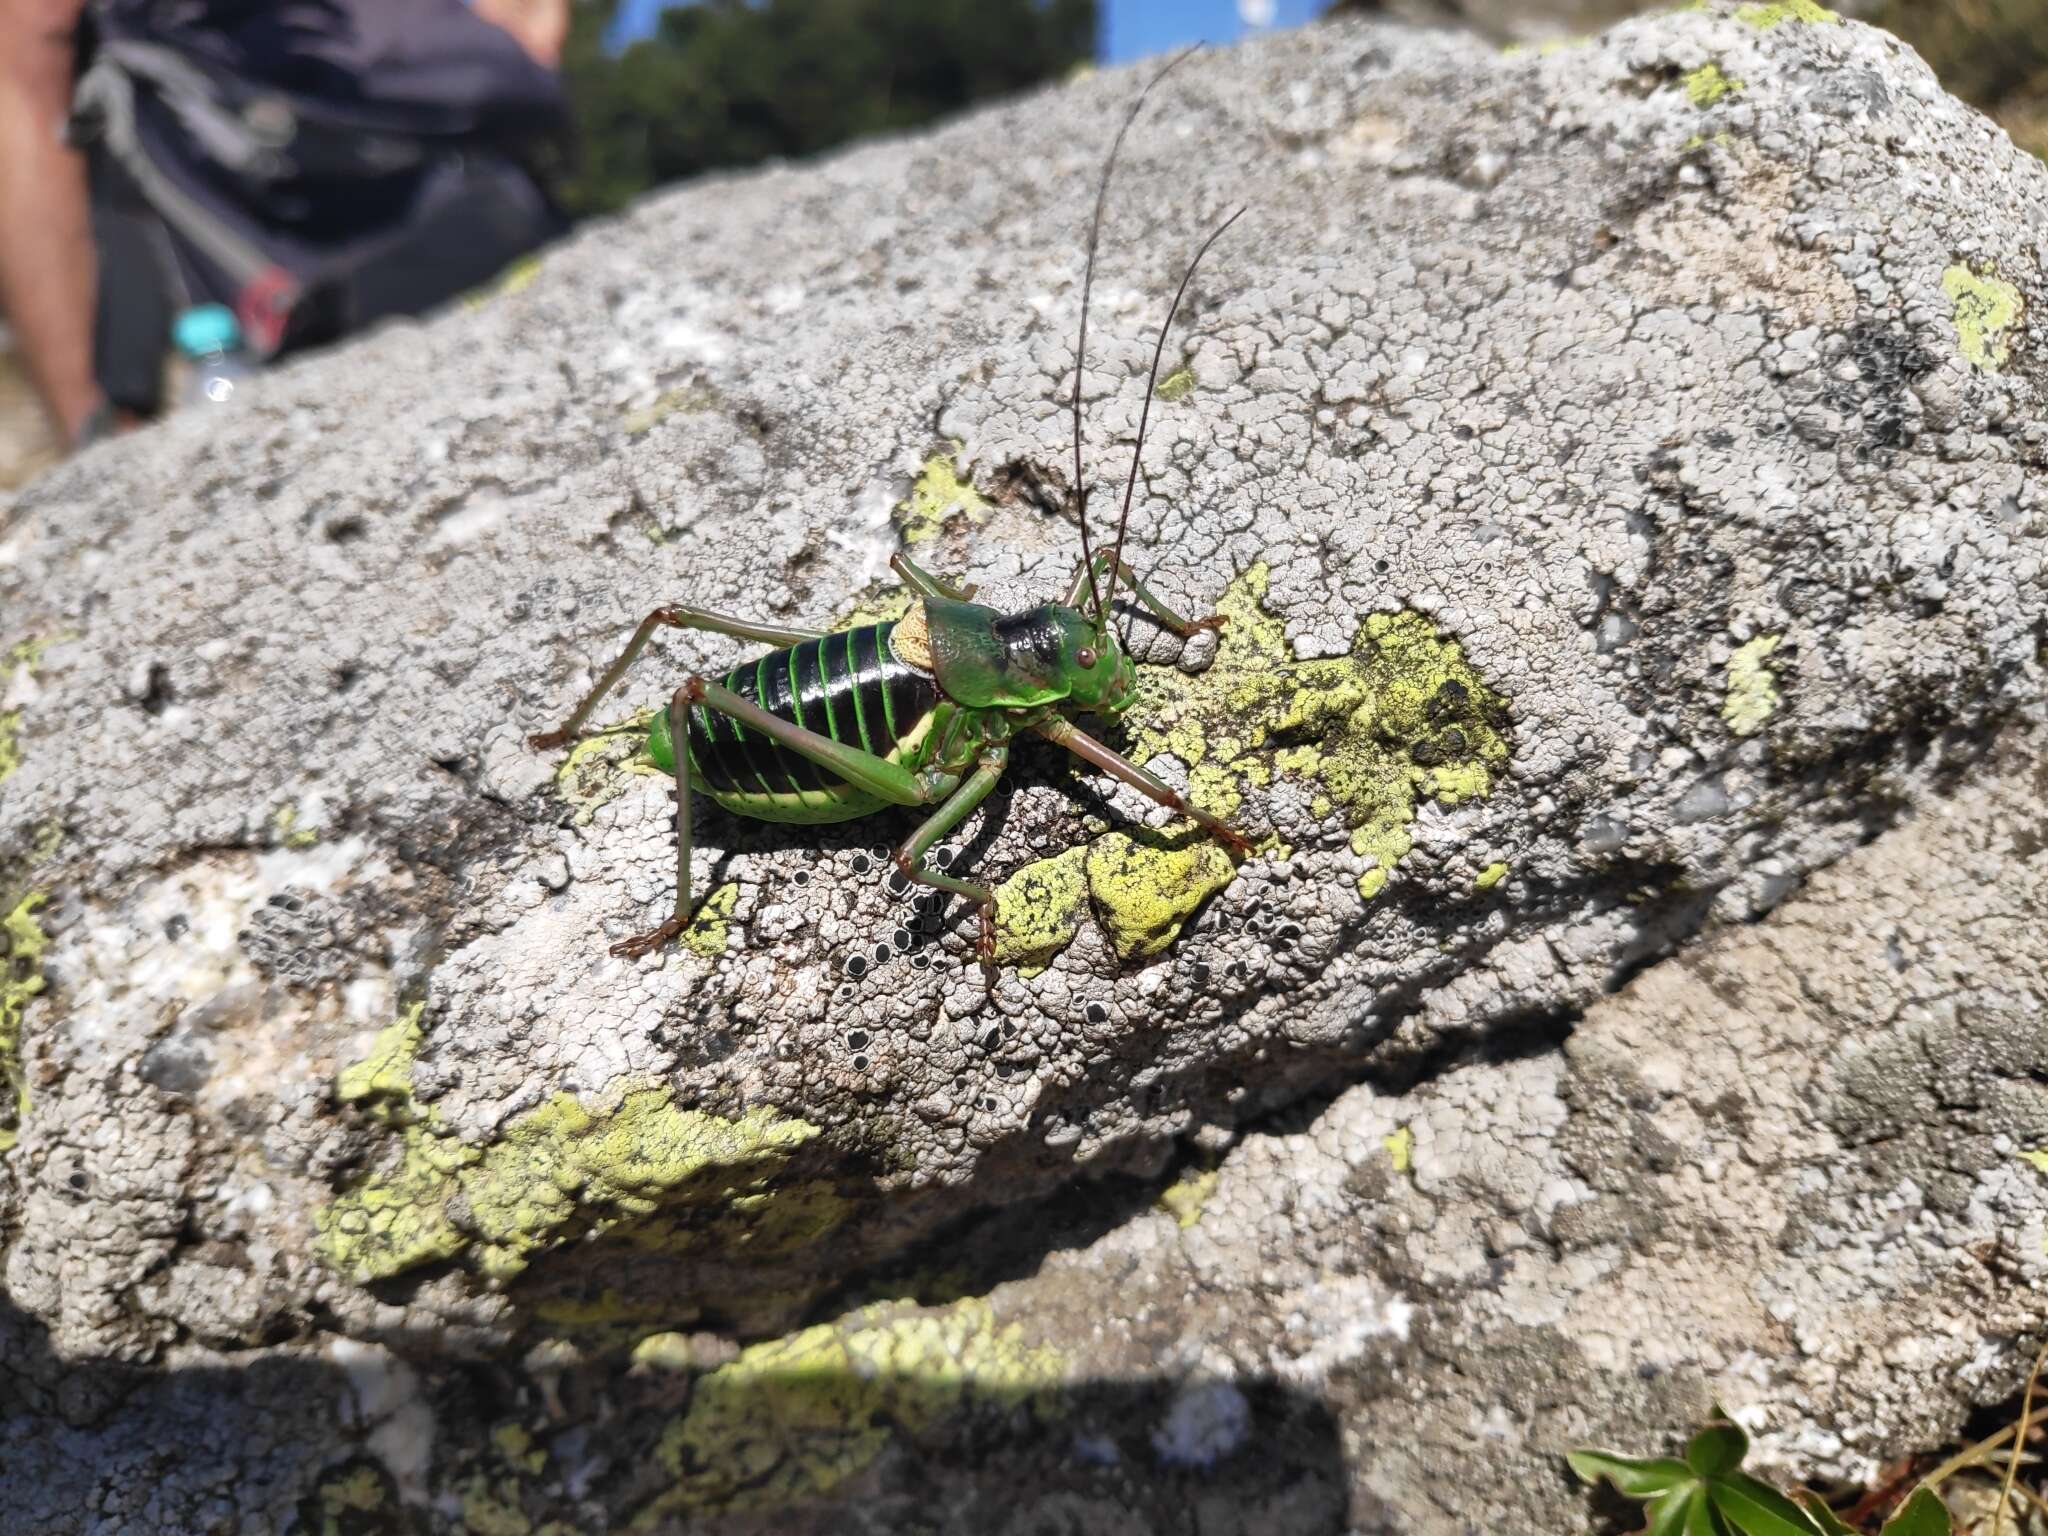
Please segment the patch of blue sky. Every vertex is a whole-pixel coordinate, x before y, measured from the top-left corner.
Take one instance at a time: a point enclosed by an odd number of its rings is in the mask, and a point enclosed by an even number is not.
[[[1102,62],[1116,64],[1162,53],[1197,41],[1225,45],[1267,28],[1297,26],[1311,19],[1321,9],[1320,0],[1099,0],[1102,20],[1097,52]],[[652,31],[662,10],[675,0],[622,0],[611,41],[619,47]]]

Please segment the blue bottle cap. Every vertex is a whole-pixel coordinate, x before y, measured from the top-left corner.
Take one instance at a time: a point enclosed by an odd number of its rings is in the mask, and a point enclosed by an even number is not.
[[[227,351],[239,345],[241,333],[233,312],[222,304],[206,304],[185,309],[176,316],[173,326],[173,339],[178,349],[188,357],[197,358],[213,353]]]

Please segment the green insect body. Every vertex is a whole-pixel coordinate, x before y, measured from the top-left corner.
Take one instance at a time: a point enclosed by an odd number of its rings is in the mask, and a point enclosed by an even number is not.
[[[1080,456],[1080,378],[1096,238],[1116,149],[1146,96],[1178,58],[1148,84],[1128,113],[1102,173],[1089,242],[1074,390],[1076,512],[1083,551],[1063,599],[1007,615],[972,601],[972,592],[936,577],[899,555],[890,562],[914,598],[901,620],[824,633],[785,628],[672,605],[651,612],[561,729],[531,739],[538,748],[569,741],[661,628],[706,630],[776,647],[717,676],[686,677],[649,728],[648,753],[677,783],[677,884],[674,914],[657,928],[612,946],[615,955],[642,955],[682,934],[692,915],[692,788],[734,815],[771,822],[819,825],[855,819],[894,806],[929,808],[929,815],[894,855],[898,868],[911,879],[968,898],[980,915],[979,955],[993,981],[994,892],[928,867],[926,857],[999,783],[1014,738],[1034,732],[1201,824],[1242,857],[1251,847],[1238,833],[1073,724],[1077,713],[1114,719],[1136,699],[1136,670],[1116,628],[1112,606],[1120,583],[1149,617],[1185,637],[1222,619],[1184,620],[1137,580],[1121,556],[1152,387],[1148,388],[1114,548],[1091,550]],[[1152,381],[1173,316],[1204,253],[1238,215],[1232,215],[1204,244],[1187,269],[1154,351]]]
[[[923,771],[955,745],[934,734],[937,727],[952,732],[954,711],[942,708],[931,684],[895,657],[890,645],[894,622],[825,635],[736,666],[720,680],[722,686],[795,726],[814,730],[913,772]],[[686,742],[689,782],[730,813],[763,821],[816,825],[855,819],[883,809],[889,801],[825,771],[818,764],[700,703],[690,707]],[[657,767],[674,774],[675,753],[666,711],[656,715],[648,728],[648,752]]]
[[[798,728],[808,728],[938,783],[959,781],[980,755],[1064,706],[1113,717],[1135,699],[1135,671],[1120,644],[1102,642],[1086,616],[1066,605],[1047,605],[1010,617],[968,602],[933,597],[919,601],[909,619],[831,633],[736,666],[720,680],[721,686]],[[765,821],[825,825],[881,811],[890,801],[830,773],[799,753],[698,702],[688,711],[688,770],[691,783],[728,812]],[[673,774],[676,758],[665,712],[651,722],[647,747],[656,766]]]

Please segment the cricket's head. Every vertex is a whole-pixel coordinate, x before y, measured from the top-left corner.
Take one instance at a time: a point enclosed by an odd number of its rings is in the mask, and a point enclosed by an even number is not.
[[[1049,706],[1112,715],[1129,707],[1136,694],[1136,671],[1113,626],[1098,622],[1091,612],[1061,603],[1049,603],[1006,615],[973,603],[926,597],[918,606],[916,622],[922,632],[917,640],[942,691],[954,702],[971,708],[1032,709]]]
[[[1109,717],[1127,710],[1137,697],[1136,669],[1114,627],[1078,609],[1061,605],[1049,605],[1039,610],[1047,629],[1057,633],[1057,664],[1067,699],[1080,709]]]

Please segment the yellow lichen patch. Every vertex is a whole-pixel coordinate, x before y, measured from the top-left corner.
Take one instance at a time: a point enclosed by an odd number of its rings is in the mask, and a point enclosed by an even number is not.
[[[714,889],[699,904],[683,937],[683,941],[691,951],[703,958],[714,959],[724,952],[729,938],[729,923],[739,892],[737,883],[728,883]]]
[[[39,668],[43,654],[52,646],[78,638],[77,631],[66,631],[57,634],[32,636],[13,645],[8,652],[8,660],[14,665],[27,668],[32,674]]]
[[[927,460],[908,500],[895,508],[895,519],[904,542],[913,544],[930,540],[939,533],[947,520],[957,513],[977,520],[986,511],[986,502],[970,482],[960,479],[951,453],[939,453]]]
[[[1726,670],[1727,681],[1722,716],[1734,736],[1748,737],[1761,730],[1780,702],[1775,676],[1766,660],[1780,646],[1782,635],[1761,635],[1739,647],[1729,659]]]
[[[1394,1171],[1398,1174],[1407,1174],[1413,1166],[1414,1135],[1411,1128],[1404,1125],[1382,1138],[1382,1145],[1388,1154]]]
[[[299,1501],[297,1530],[308,1536],[398,1536],[412,1527],[385,1468],[369,1458],[357,1458],[324,1470],[310,1492]]]
[[[642,435],[674,414],[708,411],[718,402],[715,392],[700,386],[665,391],[649,405],[627,415],[623,423],[624,429],[629,436]],[[663,542],[662,538],[657,536],[655,542]]]
[[[9,670],[20,669],[33,678],[39,667],[43,653],[51,646],[76,638],[75,632],[67,632],[45,636],[32,636],[11,646],[6,653]],[[19,730],[23,712],[18,709],[0,713],[0,782],[6,779],[20,767]],[[5,675],[0,675],[0,697],[8,692]]]
[[[693,1369],[697,1363],[698,1353],[688,1336],[674,1331],[663,1331],[647,1335],[638,1341],[630,1352],[634,1367],[649,1371],[682,1372]]]
[[[1709,107],[1742,90],[1743,82],[1725,75],[1717,64],[1709,63],[1684,75],[1683,82],[1690,101],[1696,107],[1704,108]]]
[[[545,1468],[547,1461],[546,1453],[535,1445],[532,1434],[522,1425],[508,1421],[497,1426],[491,1431],[491,1442],[504,1462],[525,1471],[537,1473]]]
[[[28,1084],[21,1063],[22,1024],[30,1000],[45,989],[42,961],[49,940],[33,914],[47,899],[43,892],[28,892],[0,921],[0,1154],[13,1148],[29,1106]]]
[[[1209,834],[1195,827],[1183,827],[1171,837],[1148,831],[1107,833],[1087,846],[1085,864],[1088,890],[1106,934],[1120,959],[1149,957],[1166,949],[1205,900],[1231,883],[1236,871],[1229,853]]]
[[[337,1096],[401,1131],[396,1164],[345,1191],[318,1213],[316,1250],[327,1263],[363,1284],[424,1264],[459,1256],[495,1284],[513,1280],[540,1253],[582,1236],[652,1221],[666,1223],[673,1242],[686,1214],[699,1216],[724,1238],[767,1246],[809,1240],[844,1217],[844,1205],[813,1182],[778,1191],[773,1184],[794,1151],[818,1133],[816,1127],[759,1107],[735,1119],[677,1107],[666,1084],[628,1089],[612,1110],[593,1110],[566,1093],[508,1123],[495,1141],[478,1147],[461,1141],[411,1096],[411,1073],[420,1038],[418,1008],[380,1035],[369,1057],[339,1075]],[[797,1197],[786,1217],[775,1202],[785,1192]]]
[[[374,1468],[358,1463],[339,1476],[322,1481],[320,1495],[323,1504],[336,1512],[374,1510],[385,1502],[386,1490]]]
[[[1196,378],[1191,368],[1184,364],[1171,372],[1157,384],[1156,394],[1159,399],[1172,403],[1180,402],[1192,394],[1196,385]]]
[[[999,1326],[988,1302],[973,1298],[936,1312],[882,1305],[754,1347],[695,1382],[686,1412],[664,1431],[657,1453],[676,1484],[643,1513],[639,1525],[653,1525],[684,1511],[771,1509],[823,1496],[870,1465],[896,1435],[915,1437],[973,1410],[1012,1411],[1061,1383],[1066,1365],[1056,1350],[1029,1344],[1017,1326]]]
[[[908,589],[895,584],[872,583],[859,594],[852,605],[831,626],[834,632],[862,628],[902,618],[912,605],[915,595]]]
[[[720,1205],[764,1187],[794,1149],[818,1133],[815,1127],[756,1108],[737,1120],[676,1108],[666,1086],[629,1093],[613,1115],[597,1115],[566,1093],[510,1124],[477,1167],[458,1176],[479,1236],[472,1258],[486,1278],[504,1282],[522,1272],[534,1254],[564,1240],[570,1227],[601,1230],[629,1217],[652,1215],[672,1202],[688,1206]]]
[[[336,1097],[389,1124],[408,1124],[422,1117],[412,1098],[412,1073],[423,1034],[422,1018],[425,1004],[413,1003],[396,1020],[377,1034],[366,1057],[344,1068],[336,1080]]]
[[[509,1480],[502,1481],[495,1487],[480,1475],[470,1480],[461,1498],[462,1528],[466,1536],[531,1536],[532,1526],[520,1506],[517,1484]]]
[[[1736,20],[1759,29],[1769,29],[1789,21],[1820,25],[1839,25],[1841,18],[1813,0],[1773,0],[1773,3],[1748,4],[1736,11]]]
[[[2018,289],[1989,270],[1980,272],[1959,264],[1945,269],[1941,285],[1951,302],[1960,353],[1972,366],[1988,372],[1998,372],[2010,358],[2010,348],[2005,336],[2020,320],[2024,301]]]
[[[365,1180],[316,1213],[316,1251],[327,1263],[362,1285],[418,1266],[450,1259],[462,1253],[470,1239],[448,1217],[446,1206],[460,1191],[459,1172],[477,1159],[473,1150],[450,1138],[439,1137],[417,1123],[402,1130],[402,1156],[394,1170]]]
[[[573,809],[572,821],[579,826],[588,825],[598,810],[624,792],[632,775],[662,773],[645,752],[647,728],[657,711],[647,710],[622,723],[608,727],[575,742],[554,774],[557,791]]]
[[[1162,1191],[1156,1202],[1160,1209],[1173,1216],[1178,1226],[1184,1230],[1199,1224],[1207,1200],[1214,1192],[1220,1180],[1220,1173],[1213,1169],[1193,1171]]]
[[[1499,885],[1509,872],[1509,865],[1503,861],[1497,861],[1485,867],[1474,879],[1474,888],[1480,891],[1488,891]]]
[[[1488,794],[1510,757],[1507,702],[1479,678],[1457,645],[1420,612],[1376,613],[1367,617],[1346,657],[1296,661],[1280,622],[1263,609],[1268,568],[1258,563],[1233,582],[1216,605],[1227,620],[1212,667],[1197,676],[1158,667],[1141,669],[1139,703],[1131,712],[1132,757],[1142,763],[1158,755],[1173,755],[1189,767],[1189,799],[1226,818],[1239,807],[1247,787],[1268,785],[1277,773],[1316,781],[1318,814],[1340,814],[1350,830],[1352,850],[1375,861],[1358,884],[1368,900],[1384,887],[1392,869],[1411,848],[1410,828],[1418,802],[1431,798],[1449,806]]]
[[[314,829],[300,826],[296,806],[286,804],[272,814],[271,825],[276,844],[285,848],[300,850],[314,846],[319,842],[319,833]]]
[[[1080,845],[1022,867],[996,888],[996,960],[999,965],[1016,965],[1025,976],[1037,974],[1072,940],[1087,910],[1088,888],[1085,871],[1088,848]]]

